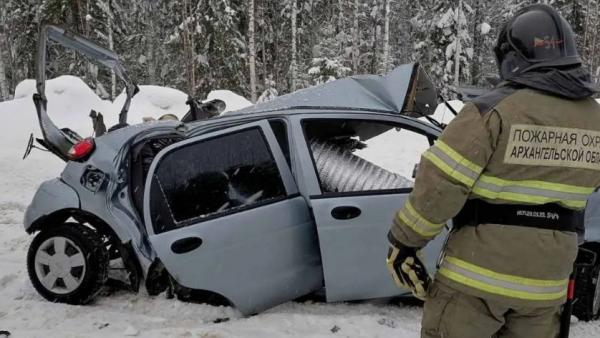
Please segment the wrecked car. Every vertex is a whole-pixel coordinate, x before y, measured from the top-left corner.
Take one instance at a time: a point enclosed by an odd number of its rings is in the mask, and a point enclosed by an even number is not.
[[[420,153],[430,147],[441,132],[441,124],[421,119],[432,114],[437,106],[437,94],[430,80],[417,63],[401,66],[385,76],[356,76],[313,87],[219,117],[202,119],[223,108],[221,102],[206,105],[190,99],[190,111],[182,121],[165,120],[128,126],[126,113],[137,86],[127,75],[116,54],[57,27],[46,26],[40,38],[36,94],[34,98],[43,137],[37,142],[67,163],[60,177],[42,183],[26,211],[24,223],[26,232],[36,235],[30,247],[27,262],[31,282],[40,294],[50,301],[78,304],[90,303],[117,270],[126,272],[122,276],[130,289],[136,291],[143,285],[152,296],[168,290],[183,298],[194,295],[231,304],[247,316],[308,294],[322,291],[329,302],[394,297],[409,293],[396,287],[384,263],[388,246],[385,238],[395,212],[410,192]],[[124,81],[127,98],[117,124],[94,138],[83,138],[67,128],[58,128],[47,115],[44,91],[47,41],[63,44],[110,68]],[[433,272],[449,227],[424,249],[428,269]],[[585,287],[589,310],[598,313],[598,267]],[[600,234],[597,230],[587,242],[597,249]]]

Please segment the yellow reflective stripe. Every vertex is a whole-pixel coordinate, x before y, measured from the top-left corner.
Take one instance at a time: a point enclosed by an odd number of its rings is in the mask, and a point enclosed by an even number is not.
[[[555,202],[562,204],[567,207],[578,209],[584,208],[587,202],[588,197],[594,191],[594,187],[586,187],[541,181],[532,180],[512,181],[490,176],[483,174],[479,178],[473,187],[472,192],[477,195],[490,199],[499,199],[516,202],[522,202],[532,204],[541,204]]]
[[[429,227],[435,230],[439,230],[443,227],[444,223],[433,223],[429,221],[419,214],[414,208],[411,203],[407,200],[404,206],[408,212],[416,218],[417,218],[419,222],[424,224]]]
[[[441,160],[438,156],[429,151],[423,153],[423,157],[429,160],[438,168],[443,172],[449,176],[464,184],[468,187],[472,187],[475,182],[473,179],[465,175],[451,167],[445,162]]]
[[[454,257],[446,256],[439,270],[440,275],[467,286],[490,293],[511,297],[529,300],[556,300],[562,298],[566,295],[568,283],[568,279],[554,280],[545,280],[528,278],[517,276],[499,273],[476,265]]]
[[[499,273],[473,264],[457,258],[448,256],[443,259],[449,263],[450,263],[463,268],[494,279],[517,283],[519,284],[531,286],[540,286],[544,287],[553,286],[566,286],[568,282],[568,279],[556,280],[546,280],[534,279],[511,275]]]
[[[532,204],[559,203],[566,207],[574,209],[581,209],[585,208],[589,196],[596,188],[579,186],[535,180],[529,180],[513,181],[482,174],[483,168],[464,157],[440,139],[435,145],[422,155],[440,170],[450,177],[472,189],[473,194],[489,199]]]
[[[513,185],[527,187],[531,188],[551,190],[561,192],[573,193],[578,194],[591,194],[596,189],[593,187],[586,187],[571,185],[549,182],[545,181],[531,180],[525,180],[515,181],[503,179],[497,177],[489,176],[484,174],[480,176],[479,180],[485,182],[491,183],[496,185],[503,186]]]
[[[488,199],[497,199],[509,201],[514,202],[520,202],[532,204],[543,204],[555,202],[559,203],[567,207],[576,209],[580,209],[585,208],[587,201],[559,200],[552,198],[515,193],[509,192],[499,192],[499,193],[486,190],[475,186],[472,191],[475,194]]]
[[[533,294],[526,292],[507,289],[500,287],[491,285],[466,277],[442,267],[437,271],[442,275],[457,282],[486,292],[503,296],[528,300],[537,300],[541,301],[548,300],[546,301],[560,299],[565,297],[567,293],[567,289],[566,288],[562,291],[554,293],[542,294]]]
[[[464,157],[441,140],[437,140],[434,146],[438,147],[441,150],[454,160],[460,165],[464,166],[479,174],[482,172],[483,168]]]
[[[397,215],[398,219],[399,218],[414,231],[420,235],[426,237],[431,237],[436,235],[440,233],[443,228],[444,223],[437,224],[431,222],[427,220],[417,212],[408,200],[407,200],[403,208]]]
[[[432,231],[427,231],[423,230],[410,220],[409,220],[403,212],[398,212],[398,217],[414,231],[420,235],[424,237],[431,237],[436,235],[440,232]]]

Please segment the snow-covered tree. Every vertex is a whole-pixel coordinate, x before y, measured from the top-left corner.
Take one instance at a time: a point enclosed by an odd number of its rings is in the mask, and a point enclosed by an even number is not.
[[[343,65],[337,60],[333,60],[325,58],[314,58],[312,61],[312,67],[309,69],[308,74],[310,77],[313,84],[320,84],[328,82],[347,76],[351,73],[352,69]]]
[[[271,97],[349,74],[384,73],[396,65],[408,62],[420,62],[445,94],[449,85],[485,85],[485,75],[497,72],[492,49],[501,25],[523,6],[540,0],[332,0],[176,0],[166,1],[144,0],[1,0],[0,8],[0,100],[9,97],[19,81],[36,76],[34,71],[37,34],[41,23],[50,22],[92,39],[102,45],[115,50],[121,57],[132,76],[137,82],[175,87],[200,97],[217,88],[231,89],[251,98],[266,93]],[[543,0],[558,9],[573,26],[584,64],[600,78],[600,0]],[[62,54],[61,58],[54,58],[58,50],[52,49],[49,70],[50,77],[67,73],[79,76],[103,97],[113,97],[122,91],[121,84],[106,70],[73,53]]]

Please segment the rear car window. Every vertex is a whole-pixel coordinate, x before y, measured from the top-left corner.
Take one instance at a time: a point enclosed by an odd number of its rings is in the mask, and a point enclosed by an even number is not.
[[[429,148],[430,144],[428,137],[402,125],[387,122],[367,120],[343,119],[308,119],[303,122],[304,133],[311,152],[321,189],[323,194],[332,194],[366,192],[382,192],[403,190],[409,190],[414,184],[413,173],[420,160],[420,155]]]
[[[222,215],[239,211],[274,201],[284,197],[286,193],[278,168],[260,128],[252,128],[204,140],[174,149],[163,157],[154,173],[151,188],[150,208],[155,232],[158,233],[178,228]]]

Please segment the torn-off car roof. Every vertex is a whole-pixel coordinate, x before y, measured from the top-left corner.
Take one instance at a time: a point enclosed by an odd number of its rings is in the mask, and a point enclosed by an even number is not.
[[[299,109],[322,109],[326,110],[337,109],[383,112],[418,117],[433,114],[437,104],[437,93],[426,73],[422,70],[418,63],[413,63],[400,66],[385,76],[373,75],[362,75],[349,77],[305,89],[276,98],[271,101],[259,104],[228,114],[228,115]]]

